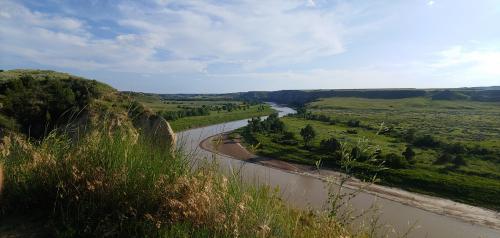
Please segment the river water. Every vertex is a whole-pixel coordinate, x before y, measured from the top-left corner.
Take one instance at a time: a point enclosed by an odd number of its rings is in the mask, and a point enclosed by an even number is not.
[[[215,158],[221,169],[227,172],[239,172],[245,181],[257,184],[264,184],[274,187],[279,187],[282,197],[293,206],[300,208],[322,209],[327,205],[328,189],[326,182],[314,177],[290,172],[233,159],[226,156],[216,155],[199,147],[200,142],[206,138],[220,133],[230,131],[247,125],[247,119],[225,123],[188,130],[179,133],[178,137],[184,151],[198,160],[209,160]],[[451,237],[455,238],[468,237],[500,238],[500,231],[486,227],[466,222],[458,219],[437,214],[376,196],[368,193],[360,193],[350,201],[352,207],[358,211],[369,209],[374,203],[378,208],[378,214],[379,222],[387,225],[383,227],[384,231],[391,231],[392,226],[396,232],[402,233],[413,227],[409,237]],[[279,106],[271,103],[272,107],[279,111],[280,116],[295,112],[291,108]],[[389,237],[398,237],[397,233],[389,233]],[[359,225],[363,221],[358,221],[355,225]]]

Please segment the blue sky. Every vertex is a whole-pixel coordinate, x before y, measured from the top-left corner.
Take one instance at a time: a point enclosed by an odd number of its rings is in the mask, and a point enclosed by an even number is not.
[[[0,0],[0,65],[1,69],[34,68],[59,70],[103,81],[121,90],[163,93],[215,93],[256,90],[339,88],[374,88],[415,87],[422,88],[500,85],[500,2],[496,0],[463,1],[459,0],[343,1],[309,0],[229,1],[155,0],[147,1],[97,0],[82,1],[78,0],[30,0],[22,1]]]

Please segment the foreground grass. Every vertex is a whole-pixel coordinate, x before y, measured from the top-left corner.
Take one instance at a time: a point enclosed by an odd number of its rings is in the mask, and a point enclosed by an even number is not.
[[[279,199],[276,192],[266,187],[257,187],[244,184],[235,176],[223,176],[212,166],[205,166],[198,169],[190,168],[188,160],[179,153],[172,155],[169,149],[155,144],[142,136],[124,132],[109,133],[105,128],[74,141],[63,134],[52,133],[40,143],[29,143],[20,137],[12,135],[3,139],[0,161],[4,168],[4,187],[1,194],[0,223],[8,227],[9,221],[37,217],[35,233],[55,237],[95,236],[180,237],[337,237],[352,236],[335,220],[322,213],[301,211],[290,208]]]

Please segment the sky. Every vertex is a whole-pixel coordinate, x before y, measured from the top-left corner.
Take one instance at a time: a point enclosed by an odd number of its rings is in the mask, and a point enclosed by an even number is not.
[[[105,82],[120,90],[126,90],[157,93],[220,93],[258,90],[376,88],[439,88],[500,85],[500,0],[399,0],[332,1],[324,0],[247,0],[240,1],[162,0],[129,1],[125,0],[0,0],[0,69],[32,68],[58,70]]]

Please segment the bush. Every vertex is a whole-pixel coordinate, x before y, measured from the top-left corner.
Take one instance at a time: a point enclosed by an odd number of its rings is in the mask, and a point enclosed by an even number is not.
[[[320,143],[320,149],[324,151],[330,152],[334,152],[338,151],[341,147],[341,145],[339,141],[336,138],[332,137],[331,138],[323,140]]]
[[[359,127],[360,125],[360,121],[358,120],[352,120],[352,119],[348,121],[347,124],[348,126],[353,127]]]
[[[424,135],[422,136],[416,137],[413,142],[413,145],[420,147],[427,147],[431,148],[438,147],[440,144],[440,142],[430,135]]]
[[[453,156],[447,153],[442,153],[434,162],[434,164],[441,165],[449,163],[453,160]]]
[[[346,132],[349,134],[358,134],[357,130],[353,129],[348,129]]]
[[[411,147],[407,146],[405,150],[402,154],[403,157],[404,155],[404,157],[409,163],[413,164],[415,163],[414,159],[415,153]]]
[[[300,130],[300,134],[302,137],[304,141],[305,146],[308,147],[311,145],[312,140],[316,137],[316,133],[314,129],[311,125],[308,124],[303,128]]]
[[[391,168],[398,169],[407,168],[409,165],[407,160],[406,162],[406,159],[394,153],[391,153],[384,156],[384,160],[387,166]]]
[[[294,133],[289,131],[285,131],[282,135],[281,139],[284,140],[295,140],[296,138],[296,137]]]
[[[463,166],[466,166],[467,164],[463,156],[461,155],[457,155],[452,161],[452,162],[456,168]]]
[[[463,144],[459,143],[455,143],[451,144],[447,144],[442,146],[445,148],[443,148],[445,152],[453,154],[463,154],[467,152],[467,149]]]
[[[59,125],[65,125],[75,114],[80,112],[94,99],[100,96],[96,81],[76,79],[70,77],[64,80],[60,79],[34,79],[30,74],[24,74],[20,78],[1,82],[0,93],[5,95],[3,105],[1,111],[7,116],[15,119],[21,127],[20,130],[24,133],[38,139],[42,138],[45,134]]]
[[[292,139],[287,139],[285,140],[279,140],[278,143],[286,145],[294,146],[299,144],[300,143],[296,140]]]

